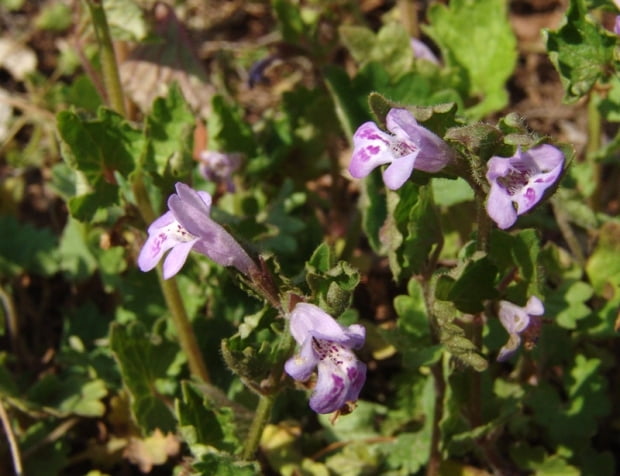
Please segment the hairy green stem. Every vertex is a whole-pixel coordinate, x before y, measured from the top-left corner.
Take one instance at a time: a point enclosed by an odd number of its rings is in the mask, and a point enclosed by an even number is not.
[[[210,377],[195,336],[181,296],[177,282],[174,278],[164,279],[160,271],[158,271],[158,275],[162,291],[168,308],[171,312],[173,320],[179,339],[180,345],[187,357],[190,370],[192,374],[205,382],[210,382]]]
[[[491,220],[487,213],[485,205],[485,197],[477,191],[475,197],[478,230],[477,237],[477,250],[486,252],[488,250],[489,240],[489,236],[491,232],[492,225]]]
[[[441,440],[441,434],[440,423],[443,417],[443,411],[446,387],[446,383],[443,365],[443,359],[441,359],[430,366],[435,392],[433,412],[433,418],[429,460],[426,469],[426,476],[436,476],[440,474],[440,466],[442,461],[440,448]],[[424,302],[429,318],[429,323],[431,338],[434,345],[440,342],[437,318],[434,310],[435,294],[435,287],[434,282],[430,276],[424,276],[421,280]]]
[[[116,57],[104,8],[101,0],[87,0],[87,4],[89,9],[95,33],[100,49],[100,57],[103,75],[103,79],[108,101],[110,107],[120,114],[126,116],[125,104]]]
[[[443,368],[443,360],[441,359],[430,367],[434,383],[435,392],[433,416],[433,421],[429,459],[426,470],[426,476],[434,476],[439,475],[441,460],[440,442],[441,438],[440,423],[443,416],[443,409],[446,386]]]
[[[275,395],[260,395],[256,410],[249,431],[241,456],[245,460],[249,460],[254,459],[254,456],[258,448],[263,431],[269,420],[271,415],[271,411],[275,400]]]

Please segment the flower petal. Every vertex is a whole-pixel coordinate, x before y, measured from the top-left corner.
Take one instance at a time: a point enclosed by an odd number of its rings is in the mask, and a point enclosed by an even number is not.
[[[410,43],[415,58],[424,59],[438,65],[440,64],[439,60],[432,50],[423,42],[416,38],[411,38]]]
[[[144,272],[154,269],[165,253],[165,252],[179,243],[164,227],[153,227],[149,227],[149,234],[138,255],[137,263],[140,270]],[[167,213],[158,219],[160,224],[167,222]],[[161,219],[166,218],[166,220]]]
[[[516,305],[508,301],[502,301],[499,302],[499,309],[498,313],[500,321],[509,334],[519,333],[526,329],[530,321],[530,317],[524,308]]]
[[[168,279],[178,273],[186,261],[191,250],[199,238],[193,240],[176,244],[171,250],[164,261],[163,270],[163,275],[164,279]]]
[[[234,238],[220,225],[211,219],[209,215],[211,202],[211,196],[205,192],[197,192],[183,183],[176,183],[177,193],[169,196],[168,205],[179,223],[191,234],[200,238],[194,249],[210,258],[215,262],[223,266],[233,266],[246,275],[251,274],[256,267],[254,262]]]
[[[300,352],[285,362],[285,371],[294,379],[302,382],[308,380],[317,365],[319,360],[313,348],[312,341],[312,337],[308,337],[304,343],[302,344]]]
[[[348,329],[339,324],[336,320],[320,308],[312,304],[306,303],[298,303],[290,314],[290,331],[295,340],[300,344],[304,343],[308,337],[313,337],[324,340],[335,342],[343,345],[349,347],[357,348],[364,344],[365,330],[361,325],[352,325]]]
[[[200,231],[200,235],[201,240],[195,245],[195,251],[199,252],[207,256],[215,262],[223,266],[234,267],[246,275],[252,274],[257,268],[256,264],[239,244],[223,227],[212,220],[207,216],[203,221],[203,227]]]
[[[511,161],[507,158],[495,156],[487,161],[487,169],[486,178],[492,185],[498,178],[505,177],[512,169]]]
[[[561,172],[564,161],[564,153],[558,148],[548,144],[544,144],[533,148],[523,153],[523,155],[529,157],[536,165],[540,172],[545,174],[549,173],[552,174],[552,178],[548,179],[552,182],[556,180]]]
[[[314,391],[309,402],[310,406],[315,412],[323,414],[330,413],[339,409],[344,405],[347,400],[348,391],[349,389],[346,383],[345,377],[342,373],[332,371],[332,369],[326,365],[319,364],[318,377]]]
[[[152,233],[173,223],[175,220],[173,213],[168,211],[159,217],[149,226],[147,230],[149,234]]]
[[[442,139],[431,131],[418,124],[413,115],[407,109],[391,109],[386,118],[386,124],[388,129],[399,139],[407,143],[409,149],[418,149],[417,159],[415,165],[415,169],[432,173],[437,172],[445,167],[454,157],[452,150]]]
[[[403,186],[412,174],[416,160],[416,158],[420,152],[418,148],[416,151],[408,155],[395,159],[387,168],[383,173],[383,180],[387,187],[392,190],[396,190]]]
[[[497,358],[497,360],[501,362],[506,360],[510,358],[515,353],[519,346],[521,342],[521,337],[517,334],[510,334],[509,339],[505,345],[501,348]]]
[[[492,182],[489,194],[487,198],[486,207],[489,217],[495,221],[499,228],[504,229],[508,228],[514,224],[517,218],[517,213],[512,202],[512,198],[498,183]]]
[[[359,361],[356,361],[356,365],[347,368],[347,375],[349,379],[349,385],[345,401],[355,401],[359,398],[359,394],[365,382],[366,378],[367,366],[363,363]]]
[[[177,221],[190,233],[195,236],[201,236],[201,231],[204,225],[205,219],[209,219],[210,207],[210,196],[208,200],[209,204],[205,203],[205,197],[206,191],[200,194],[185,184],[179,182],[176,185],[177,194],[172,194],[168,200],[168,206],[174,215]]]
[[[524,309],[527,314],[534,316],[540,316],[544,314],[544,306],[542,302],[539,298],[535,296],[531,296],[528,301]]]
[[[367,176],[374,168],[392,161],[393,157],[390,150],[390,138],[386,133],[382,131],[372,122],[366,122],[359,127],[353,136],[354,148],[351,162],[349,166],[349,173],[355,178],[361,178]]]

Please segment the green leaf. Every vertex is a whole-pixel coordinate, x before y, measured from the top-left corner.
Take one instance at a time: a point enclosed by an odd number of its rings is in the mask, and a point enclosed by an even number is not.
[[[610,122],[620,122],[620,78],[614,76],[610,78],[609,85],[609,89],[603,97],[596,95],[589,100],[597,101],[597,106],[604,119]]]
[[[64,142],[63,153],[65,160],[78,174],[77,196],[71,199],[69,208],[73,216],[82,221],[89,221],[98,210],[104,210],[118,203],[118,188],[116,184],[115,173],[125,178],[132,172],[144,148],[144,139],[142,133],[131,126],[123,117],[108,109],[100,108],[96,119],[86,119],[71,111],[63,111],[57,115],[58,130]]]
[[[328,313],[337,318],[350,306],[353,292],[360,279],[359,272],[344,261],[337,262],[334,253],[328,245],[323,242],[315,251],[306,265],[306,280],[313,293],[314,300]]]
[[[489,257],[497,266],[501,276],[515,275],[506,291],[506,297],[513,302],[523,304],[533,295],[541,295],[539,284],[541,279],[538,261],[540,250],[540,243],[536,230],[528,229],[514,233],[510,233],[499,230],[493,230],[490,235],[489,252]]]
[[[586,271],[589,279],[595,291],[599,294],[609,296],[612,292],[618,298],[620,290],[620,222],[616,221],[610,221],[602,226],[599,232],[598,241],[594,250],[586,263]]]
[[[566,398],[564,402],[550,384],[544,383],[531,389],[526,396],[526,403],[534,411],[534,418],[544,429],[554,443],[572,445],[578,441],[588,441],[596,433],[600,420],[608,414],[611,408],[609,398],[606,392],[607,383],[605,377],[601,373],[601,360],[596,358],[589,359],[583,355],[579,354],[575,358],[574,362],[564,379]]]
[[[23,5],[25,2],[25,0],[0,0],[0,4],[8,10],[11,11],[15,11],[21,9]]]
[[[174,362],[179,351],[178,347],[170,342],[163,341],[160,337],[148,334],[142,323],[134,322],[124,326],[113,324],[110,331],[110,347],[120,367],[123,381],[130,393],[132,402],[131,407],[137,422],[145,434],[149,434],[154,430],[158,428],[165,432],[175,430],[175,422],[170,410],[156,389],[157,379],[166,379],[168,370]]]
[[[588,15],[586,4],[584,0],[571,0],[568,8],[563,26],[556,31],[547,31],[547,48],[551,60],[558,71],[565,89],[565,101],[572,102],[589,93],[597,81],[607,79],[614,70],[614,53],[617,43],[617,36],[605,30],[602,26],[595,23]]]
[[[370,119],[370,115],[366,110],[365,95],[371,92],[370,89],[363,89],[359,94],[356,90],[352,95],[352,86],[351,81],[346,72],[342,69],[338,67],[329,65],[324,69],[324,74],[326,85],[335,105],[336,113],[342,128],[350,143],[352,141],[353,135],[358,126]]]
[[[433,201],[431,186],[418,186],[409,182],[395,192],[388,192],[388,206],[392,211],[381,231],[381,239],[388,248],[388,255],[390,267],[396,280],[421,271],[434,245],[441,241],[441,229],[438,216]]]
[[[445,136],[445,140],[457,143],[467,151],[484,161],[488,160],[491,156],[498,153],[498,148],[502,143],[503,135],[499,129],[489,124],[481,123],[475,123],[469,125],[451,128]]]
[[[0,219],[0,228],[2,232],[2,238],[0,242],[0,275],[15,275],[25,272],[29,272],[49,276],[53,274],[59,269],[60,257],[56,248],[58,240],[49,229],[38,229],[29,224],[19,222],[14,216],[2,215]]]
[[[127,261],[125,255],[125,248],[121,246],[114,246],[107,249],[96,249],[97,258],[99,263],[99,273],[106,292],[112,292],[120,286],[121,275],[127,268]]]
[[[30,388],[28,395],[30,400],[39,404],[54,408],[63,415],[69,415],[73,414],[88,417],[101,417],[105,411],[105,406],[101,400],[108,394],[105,382],[99,379],[93,379],[86,375],[62,375],[49,375],[40,380]]]
[[[371,60],[371,56],[376,43],[376,35],[372,30],[366,27],[354,25],[342,25],[339,29],[339,34],[342,41],[355,61],[362,66],[366,62]],[[411,57],[413,54],[410,49]]]
[[[337,425],[333,425],[330,420],[330,416],[323,414],[318,415],[318,420],[323,427],[327,438],[329,442],[342,441],[350,441],[371,438],[379,436],[375,423],[384,416],[387,410],[385,406],[376,403],[372,403],[364,401],[358,401],[358,405],[355,410],[344,418],[339,419]]]
[[[249,462],[239,461],[230,455],[222,452],[217,452],[210,448],[202,455],[198,461],[194,463],[192,467],[198,473],[191,473],[201,476],[254,476],[260,473],[258,462]]]
[[[212,112],[208,120],[209,142],[209,149],[227,152],[236,152],[245,154],[248,157],[253,157],[256,153],[256,144],[251,127],[243,117],[240,109],[227,103],[221,95],[214,95],[212,101]]]
[[[97,263],[96,259],[89,248],[87,240],[87,226],[73,218],[69,217],[61,238],[58,250],[60,255],[61,263],[61,269],[67,276],[76,281],[81,281],[92,275],[97,267]]]
[[[301,13],[299,4],[290,0],[271,0],[272,7],[278,21],[278,25],[283,37],[284,41],[296,45],[300,44],[305,36],[307,27],[304,21]]]
[[[362,66],[374,61],[382,65],[390,76],[395,79],[411,70],[414,63],[414,56],[407,30],[399,23],[389,23],[381,28],[376,35],[367,28],[358,26],[341,26],[339,30],[343,43],[350,51],[355,60]]]
[[[143,12],[138,4],[121,0],[107,0],[103,3],[107,19],[112,34],[116,39],[135,42],[140,41],[146,38],[148,31],[147,23],[144,17]]]
[[[375,170],[366,178],[360,182],[361,192],[359,204],[362,214],[362,227],[371,247],[376,253],[383,254],[387,252],[386,248],[381,238],[381,230],[387,219],[387,207],[386,190],[384,186],[381,174],[379,170]]]
[[[61,32],[69,28],[72,23],[71,13],[72,13],[71,9],[68,5],[61,3],[54,3],[43,7],[35,19],[35,25],[37,29],[48,30],[57,32]]]
[[[442,206],[449,207],[456,204],[469,201],[473,201],[474,197],[474,191],[465,180],[459,178],[455,180],[439,178],[434,178],[431,183],[434,198],[437,205]]]
[[[516,66],[516,40],[507,18],[506,5],[505,0],[451,0],[449,7],[439,3],[432,4],[428,11],[430,26],[425,30],[441,49],[444,60],[448,67],[457,69],[469,84],[468,91],[469,98],[477,99],[478,103],[467,111],[471,117],[482,117],[504,106],[508,99],[504,86]]]
[[[244,321],[239,326],[239,332],[233,336],[222,341],[222,355],[228,367],[240,377],[245,385],[260,394],[268,391],[270,385],[276,386],[279,381],[284,360],[291,354],[293,342],[288,333],[282,333],[283,319],[277,319],[277,312],[271,308],[264,308],[257,313],[245,317]]]
[[[510,447],[510,454],[512,459],[518,463],[519,467],[525,470],[534,471],[535,476],[554,476],[558,475],[575,476],[582,474],[578,468],[568,464],[565,458],[558,454],[548,455],[543,447],[539,446],[534,447],[522,442]]]
[[[165,183],[169,188],[176,181],[187,177],[194,165],[192,157],[193,132],[195,125],[195,118],[189,106],[183,97],[178,85],[174,82],[166,98],[158,98],[154,101],[152,109],[146,120],[146,136],[149,140],[145,160],[146,168],[160,176],[165,178]]]
[[[103,103],[98,91],[89,77],[85,75],[78,75],[64,91],[64,95],[65,99],[69,105],[88,111],[94,114]]]
[[[30,476],[48,476],[51,474],[62,474],[70,463],[70,446],[67,441],[63,439],[59,439],[51,444],[48,444],[49,436],[58,426],[58,421],[54,419],[47,419],[42,421],[35,421],[25,429],[23,438],[20,447],[20,451],[29,452],[35,448],[32,458],[24,458],[24,463],[23,474]]]
[[[421,286],[416,279],[412,277],[408,284],[408,294],[396,296],[394,300],[394,307],[398,315],[397,328],[393,329],[380,330],[381,334],[386,341],[393,346],[401,353],[403,365],[408,368],[416,369],[434,363],[440,358],[443,349],[442,345],[433,345],[430,335],[430,324]]]
[[[555,322],[562,327],[569,329],[576,329],[578,321],[590,315],[592,311],[585,303],[593,296],[593,290],[590,285],[582,281],[575,281],[567,280],[551,293],[548,294],[545,300],[545,313],[549,316],[553,316]]]
[[[189,382],[182,382],[183,399],[177,402],[176,408],[180,427],[186,442],[192,447],[196,445],[210,446],[227,452],[234,453],[241,449],[241,445],[234,420],[234,411],[230,402],[225,406],[215,404],[193,384]]]
[[[329,474],[337,474],[340,476],[355,476],[369,474],[379,465],[379,458],[369,445],[360,441],[353,440],[346,445],[342,450],[329,456],[325,462],[326,466],[331,470]]]
[[[497,267],[488,256],[480,255],[475,255],[460,268],[456,269],[454,273],[441,275],[437,281],[436,292],[436,297],[441,300],[452,302],[461,312],[472,313],[481,312],[484,308],[483,301],[497,297],[497,292],[495,288],[495,281],[497,274]]]

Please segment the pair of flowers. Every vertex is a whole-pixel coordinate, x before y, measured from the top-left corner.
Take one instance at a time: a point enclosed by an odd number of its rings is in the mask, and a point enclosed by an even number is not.
[[[383,172],[383,180],[388,188],[395,190],[403,186],[415,169],[431,173],[438,172],[455,160],[453,151],[442,139],[427,129],[419,125],[411,113],[404,109],[392,108],[386,117],[387,132],[380,130],[374,122],[366,122],[359,127],[353,137],[354,149],[349,169],[350,174],[355,178],[365,177],[376,167],[389,164]],[[501,229],[510,228],[516,221],[518,216],[531,210],[543,197],[547,189],[556,183],[561,175],[564,164],[564,155],[559,149],[550,145],[541,145],[526,151],[517,150],[514,156],[507,158],[494,156],[487,163],[486,177],[490,185],[486,203],[487,213]],[[544,312],[543,303],[533,295],[523,308],[507,301],[500,301],[498,315],[502,324],[509,334],[509,339],[499,352],[498,361],[506,360],[514,353],[520,344],[522,335],[536,334],[541,316]]]
[[[339,410],[348,402],[357,400],[366,376],[366,365],[358,360],[353,351],[363,345],[365,338],[365,328],[356,324],[344,327],[318,307],[307,303],[298,303],[289,315],[289,331],[300,347],[300,352],[286,362],[285,370],[295,380],[306,382],[317,368],[317,379],[310,401],[311,408],[318,413],[329,413]],[[181,268],[192,250],[205,255],[218,264],[233,267],[251,279],[259,273],[257,265],[235,239],[220,225],[210,218],[211,196],[205,192],[199,192],[182,183],[177,183],[176,190],[168,199],[168,211],[149,226],[147,239],[138,256],[138,266],[143,271],[150,271],[168,252],[163,265],[163,275],[166,279],[175,275]]]
[[[389,133],[380,130],[374,122],[367,122],[361,125],[353,135],[354,149],[349,171],[354,178],[363,178],[378,166],[390,164],[383,172],[383,179],[388,188],[395,190],[403,186],[415,169],[432,173],[438,172],[455,160],[453,151],[443,140],[427,129],[419,125],[410,112],[405,109],[394,108],[389,111],[386,118],[386,123]],[[564,155],[559,149],[550,145],[541,145],[526,151],[517,150],[516,154],[510,158],[492,157],[487,163],[486,177],[490,185],[486,206],[488,215],[504,230],[514,224],[518,216],[531,210],[543,197],[547,189],[556,183],[562,173],[564,162]]]

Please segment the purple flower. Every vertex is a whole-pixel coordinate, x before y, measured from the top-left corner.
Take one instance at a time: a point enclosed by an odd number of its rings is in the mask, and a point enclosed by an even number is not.
[[[169,211],[154,221],[148,228],[148,237],[142,248],[138,257],[138,266],[143,271],[148,271],[154,268],[166,252],[170,250],[164,262],[163,273],[165,279],[172,277],[181,269],[191,250],[204,254],[217,263],[224,266],[232,266],[248,276],[257,268],[255,263],[237,242],[225,229],[210,218],[211,196],[205,192],[198,192],[183,183],[176,183],[176,193],[170,196],[168,200]]]
[[[486,206],[488,214],[502,230],[508,228],[514,224],[518,216],[531,210],[543,197],[546,189],[553,185],[559,178],[563,170],[564,154],[557,148],[550,145],[541,145],[524,152],[519,149],[514,156],[509,158],[493,157],[487,163],[487,179],[491,185]]]
[[[410,42],[415,58],[425,59],[426,60],[437,65],[440,65],[440,61],[430,48],[426,44],[420,40],[416,38],[411,38]]]
[[[232,179],[232,175],[239,167],[241,163],[241,155],[237,153],[223,153],[215,151],[205,151],[200,152],[198,157],[200,162],[199,170],[205,179],[211,181],[218,183],[225,183],[229,192],[234,192],[234,185]]]
[[[512,356],[521,343],[521,334],[537,334],[539,330],[541,321],[540,316],[544,315],[544,307],[539,298],[532,296],[523,308],[507,301],[499,301],[499,318],[501,323],[509,334],[509,340],[501,349],[497,359],[499,361],[503,361]]]
[[[614,32],[616,35],[620,35],[620,15],[619,15],[615,17]],[[620,9],[620,6],[619,7]]]
[[[411,113],[404,109],[391,109],[388,113],[386,118],[387,128],[391,133],[387,133],[380,130],[374,122],[367,122],[361,125],[353,135],[354,149],[349,171],[354,178],[361,178],[366,176],[375,168],[384,164],[390,164],[383,173],[383,178],[387,187],[393,190],[400,188],[407,180],[415,168],[427,172],[436,172],[442,169],[453,157],[452,151],[444,141],[427,129],[419,125]]]
[[[360,325],[354,324],[344,328],[333,318],[317,306],[306,303],[298,303],[290,315],[290,333],[301,347],[299,352],[285,363],[285,370],[294,379],[302,382],[308,380],[316,367],[319,374],[309,404],[315,412],[324,414],[339,410],[348,402],[353,402],[357,400],[366,376],[366,365],[358,360],[352,350],[359,348],[365,343],[365,329]]]

